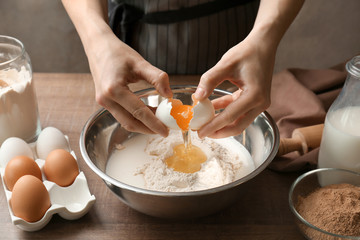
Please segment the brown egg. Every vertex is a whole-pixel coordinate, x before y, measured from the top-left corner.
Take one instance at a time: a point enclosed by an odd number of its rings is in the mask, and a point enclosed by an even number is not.
[[[36,162],[32,159],[26,156],[16,156],[7,163],[4,174],[4,181],[7,187],[11,192],[17,180],[21,177],[25,175],[32,175],[36,177],[42,181],[42,174],[40,169]]]
[[[29,222],[35,222],[40,220],[44,215],[51,205],[50,198],[49,194],[45,186],[42,181],[35,177],[30,175],[23,176],[15,183],[10,201],[10,205],[15,216],[19,217]]]
[[[79,170],[76,159],[67,151],[63,149],[55,149],[49,153],[45,161],[44,168],[44,172],[47,180],[54,182],[60,186],[65,187],[71,185],[74,181],[79,173]]]

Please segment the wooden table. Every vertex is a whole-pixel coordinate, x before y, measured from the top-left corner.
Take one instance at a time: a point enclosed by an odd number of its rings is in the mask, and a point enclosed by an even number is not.
[[[120,239],[202,239],[206,240],[217,239],[303,239],[295,226],[288,204],[288,192],[291,184],[300,173],[285,174],[266,170],[253,179],[248,183],[249,192],[234,205],[217,214],[199,219],[183,221],[172,221],[151,217],[137,212],[121,202],[105,185],[103,181],[88,168],[81,156],[78,143],[81,130],[90,115],[99,108],[94,99],[95,91],[90,74],[55,74],[35,73],[34,76],[42,127],[53,126],[60,129],[63,133],[69,136],[71,146],[79,160],[80,168],[86,175],[91,193],[95,195],[97,199],[91,210],[83,217],[77,220],[68,221],[55,214],[46,227],[36,232],[26,232],[19,229],[11,223],[4,192],[1,186],[0,201],[0,239],[82,239],[91,240]],[[187,77],[174,77],[170,80],[184,83],[190,83],[195,81],[199,78],[195,76]],[[145,87],[146,84],[137,84],[130,86],[134,90]]]

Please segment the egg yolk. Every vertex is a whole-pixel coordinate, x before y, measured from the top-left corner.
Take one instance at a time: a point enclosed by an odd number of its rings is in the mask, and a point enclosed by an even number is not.
[[[170,114],[176,121],[178,126],[184,131],[188,130],[190,122],[193,116],[193,114],[192,110],[193,106],[188,105],[184,105],[180,104],[182,105],[176,105],[172,107]]]
[[[201,164],[207,160],[206,156],[200,148],[191,144],[187,146],[184,145],[186,144],[182,144],[175,146],[173,149],[173,155],[166,159],[165,158],[165,163],[166,163],[168,167],[173,168],[175,171],[187,173],[193,173],[199,171],[201,168]]]
[[[192,113],[193,106],[181,104],[173,104],[170,114],[176,121],[177,124],[183,132],[184,144],[177,145],[173,149],[173,155],[164,160],[167,166],[179,172],[188,173],[195,173],[201,169],[201,164],[207,160],[206,156],[200,148],[191,144],[190,138],[189,131],[188,132],[190,122],[193,117],[193,111]]]

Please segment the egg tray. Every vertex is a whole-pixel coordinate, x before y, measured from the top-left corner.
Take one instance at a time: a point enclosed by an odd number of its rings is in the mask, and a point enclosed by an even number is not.
[[[1,178],[7,201],[9,211],[12,223],[19,228],[25,231],[36,231],[41,229],[46,226],[54,214],[59,214],[63,219],[72,220],[79,219],[87,213],[95,202],[96,198],[90,193],[85,175],[81,170],[73,183],[67,187],[62,187],[50,181],[46,180],[43,169],[46,160],[39,159],[35,160],[41,170],[44,184],[49,193],[51,205],[42,218],[36,222],[28,222],[21,218],[15,216],[10,206],[10,201],[12,192],[7,189],[4,180],[4,176],[5,168],[1,167],[0,170]],[[35,143],[30,144],[30,146],[34,153]],[[72,156],[77,160],[75,153],[71,151]],[[65,136],[67,142],[69,137]]]

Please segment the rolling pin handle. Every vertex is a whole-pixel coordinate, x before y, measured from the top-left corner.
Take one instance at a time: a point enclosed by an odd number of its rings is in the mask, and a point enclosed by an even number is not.
[[[297,151],[301,156],[311,150],[320,146],[321,140],[324,124],[315,125],[296,129],[292,132],[292,138],[281,138],[278,151],[277,156],[281,156],[291,152]]]
[[[301,151],[302,149],[302,144],[300,139],[296,138],[281,138],[280,140],[279,149],[277,155],[277,156],[281,156],[288,153],[295,151]]]

